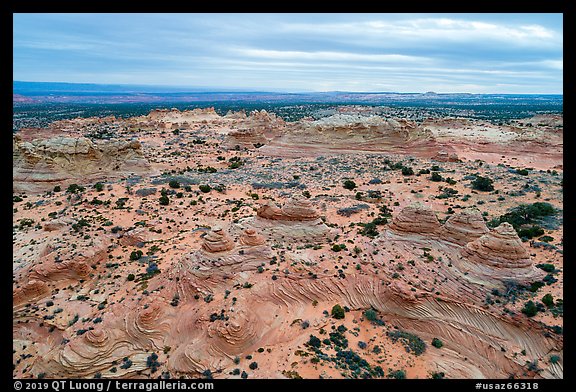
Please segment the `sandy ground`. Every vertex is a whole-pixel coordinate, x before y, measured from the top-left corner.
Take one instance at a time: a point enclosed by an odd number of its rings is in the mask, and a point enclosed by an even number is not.
[[[153,281],[144,284],[126,280],[127,275],[144,273],[147,264],[130,262],[129,254],[138,249],[151,256],[164,275],[182,255],[199,249],[205,229],[217,225],[227,228],[240,219],[256,215],[255,211],[269,199],[281,205],[291,195],[309,192],[310,200],[328,225],[339,233],[338,242],[351,248],[373,249],[370,238],[358,234],[358,223],[367,223],[376,217],[384,204],[394,217],[406,206],[416,201],[430,205],[441,221],[451,216],[449,210],[476,205],[488,221],[523,203],[546,201],[561,210],[563,206],[562,179],[562,151],[544,151],[530,155],[511,149],[507,153],[478,151],[473,145],[480,140],[498,144],[513,142],[518,133],[492,126],[474,125],[462,130],[439,126],[430,128],[437,139],[452,143],[461,162],[437,162],[429,159],[384,153],[326,154],[287,158],[262,155],[259,150],[239,151],[223,149],[220,144],[235,124],[210,114],[184,115],[169,113],[163,121],[190,124],[178,134],[152,127],[118,132],[123,137],[138,137],[150,164],[168,177],[142,178],[133,183],[123,180],[112,183],[104,182],[104,191],[98,192],[88,183],[78,202],[69,201],[65,183],[61,192],[13,195],[24,199],[13,204],[13,250],[14,290],[24,284],[28,269],[44,261],[40,255],[47,245],[57,242],[68,252],[88,247],[96,239],[104,239],[105,258],[94,260],[90,280],[65,279],[49,283],[50,294],[31,300],[28,307],[15,310],[13,350],[14,377],[39,377],[32,370],[34,361],[45,354],[78,327],[88,325],[96,317],[106,317],[106,310],[98,309],[96,305],[135,301]],[[311,333],[323,340],[320,330],[345,325],[350,347],[373,366],[381,366],[386,375],[395,370],[404,370],[407,378],[427,378],[437,371],[435,348],[428,343],[428,350],[420,357],[407,352],[400,342],[393,343],[386,335],[392,325],[377,326],[364,319],[361,310],[351,310],[342,321],[324,317],[321,312],[331,309],[332,303],[320,303],[315,306],[310,305],[300,319],[317,321],[300,332],[297,339],[263,347],[264,352],[244,352],[241,356],[252,355],[254,360],[242,358],[238,367],[248,372],[250,378],[280,378],[298,375],[304,378],[334,378],[351,377],[350,372],[338,369],[329,361],[312,362],[305,345]],[[525,242],[534,264],[551,263],[560,271],[554,276],[559,280],[504,306],[517,314],[528,299],[539,301],[548,292],[556,299],[563,299],[563,242],[562,221],[558,225],[545,231],[557,249],[534,248]],[[299,254],[319,263],[319,270],[331,270],[340,265],[353,270],[357,260],[328,251],[330,244],[324,243],[322,249],[297,249],[284,245],[288,257]],[[142,227],[146,229],[143,247],[119,244],[109,229],[118,226],[122,228]],[[386,159],[412,167],[415,173],[436,166],[441,175],[458,181],[454,185],[431,181],[428,174],[405,176],[398,170],[389,169]],[[49,232],[41,228],[55,217],[87,220],[90,225],[77,232],[69,227]],[[472,191],[470,175],[493,177],[496,192]],[[546,325],[562,325],[562,318],[545,309],[533,318]],[[375,203],[357,200],[356,192],[379,191],[383,198]],[[191,179],[188,191],[183,181],[178,189],[168,187],[169,176]],[[225,191],[204,193],[198,189],[201,184],[225,184]],[[168,207],[158,204],[161,188],[173,191]],[[367,207],[345,217],[338,211],[361,204]],[[457,190],[456,197],[437,198],[445,187]],[[237,169],[228,169],[232,157],[238,157],[246,163]],[[142,198],[135,193],[144,188],[156,188],[156,193]],[[344,179],[352,179],[358,186],[349,191],[342,186]],[[515,174],[513,168],[533,168],[527,176]],[[236,366],[230,366],[216,377],[240,377],[229,374]],[[256,371],[249,370],[247,364],[255,360],[260,365]],[[217,173],[201,173],[198,168],[214,167]],[[284,183],[277,189],[254,185]],[[72,328],[68,324],[76,314],[80,320]],[[148,371],[142,371],[130,377],[149,377]],[[90,301],[77,300],[78,295],[89,295]],[[159,361],[164,364],[169,357],[161,352]],[[19,226],[27,220],[33,220],[31,227]],[[192,139],[203,139],[205,144],[193,144]],[[95,198],[109,204],[90,204]],[[123,198],[127,198],[120,209],[116,203]],[[419,279],[406,271],[406,279]],[[380,346],[380,353],[373,353],[374,346]],[[360,348],[357,342],[366,342],[366,348]],[[293,188],[290,182],[305,185]],[[376,177],[381,183],[368,183]],[[380,256],[364,257],[373,260]]]

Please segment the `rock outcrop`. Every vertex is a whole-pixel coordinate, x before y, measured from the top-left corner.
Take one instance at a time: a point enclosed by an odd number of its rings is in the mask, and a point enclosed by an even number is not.
[[[414,203],[402,209],[393,219],[389,227],[395,234],[411,234],[430,235],[437,234],[440,230],[441,226],[434,212],[428,206],[421,203]]]
[[[462,256],[467,259],[474,262],[498,268],[521,268],[530,267],[532,264],[529,254],[523,246],[521,241],[513,227],[507,222],[505,222],[493,230],[485,234],[476,240],[469,243],[462,249]]]
[[[235,116],[227,113],[226,118],[231,119],[235,119],[238,128],[229,132],[225,139],[224,145],[230,148],[236,148],[236,146],[249,149],[258,148],[268,143],[272,137],[281,133],[285,126],[284,120],[272,113],[263,110],[259,111],[252,111],[248,117],[242,114]]]
[[[282,208],[278,208],[272,201],[262,207],[257,211],[257,215],[262,218],[271,220],[292,221],[313,221],[319,218],[319,214],[317,212],[312,206],[311,202],[304,198],[300,197],[294,197],[289,199]]]
[[[212,253],[216,253],[229,251],[233,249],[235,245],[232,239],[225,233],[221,227],[215,227],[203,237],[202,249],[207,252]]]
[[[258,210],[256,217],[245,218],[240,221],[238,225],[240,229],[256,229],[265,235],[275,240],[289,240],[303,242],[314,242],[323,241],[334,236],[332,231],[322,220],[319,214],[308,199],[297,196],[290,199],[280,208],[272,202],[264,205]]]
[[[460,245],[464,245],[476,239],[489,232],[489,230],[479,210],[475,207],[471,207],[463,210],[451,216],[444,224],[441,232],[442,238]]]
[[[150,172],[150,165],[143,155],[140,142],[136,140],[125,141],[121,140],[100,140],[96,141],[83,137],[56,137],[48,139],[36,139],[30,142],[22,142],[17,136],[13,136],[13,192],[43,192],[51,189],[56,185],[63,185],[70,182],[81,183],[93,182],[97,180],[116,178],[131,174],[141,174]]]
[[[263,245],[265,244],[265,240],[263,236],[259,235],[254,229],[246,229],[242,234],[240,237],[239,241],[241,245],[246,246],[256,246]]]

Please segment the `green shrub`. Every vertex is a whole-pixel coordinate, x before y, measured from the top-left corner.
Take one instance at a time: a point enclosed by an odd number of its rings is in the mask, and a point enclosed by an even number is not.
[[[531,301],[526,302],[522,310],[522,314],[523,312],[526,316],[531,317],[535,316],[538,312],[538,310],[534,302],[530,300]]]
[[[346,180],[345,182],[344,180],[343,186],[345,189],[352,190],[356,188],[356,183],[354,181],[350,180]]]
[[[200,185],[199,188],[201,192],[206,193],[210,192],[212,188],[211,189],[210,185]]]
[[[538,264],[535,266],[545,271],[550,273],[555,271],[555,266],[552,264],[547,263],[543,264]]]
[[[552,295],[550,294],[545,294],[542,299],[542,303],[548,307],[549,308],[554,306],[554,300]]]
[[[405,371],[401,370],[396,370],[389,372],[387,378],[401,379],[405,379],[406,377]]]
[[[485,191],[494,191],[493,180],[487,177],[477,176],[475,180],[471,182],[472,188],[476,190]]]
[[[371,308],[364,311],[364,316],[367,320],[371,321],[375,321],[378,319],[377,312],[373,309]]]
[[[127,280],[130,281],[134,281],[135,277],[135,275],[134,274],[130,274],[127,276]]]
[[[159,199],[160,205],[169,205],[170,200],[169,199],[167,195],[162,195]]]
[[[53,192],[59,192],[61,191],[61,187],[60,186],[56,186],[53,188]]]
[[[364,227],[359,231],[359,234],[367,236],[371,238],[372,238],[376,237],[379,233],[374,222],[372,222],[365,224],[360,224]]]
[[[98,182],[94,184],[94,187],[97,192],[101,192],[103,190],[104,186],[101,182]]]
[[[386,332],[393,342],[400,340],[403,344],[407,352],[413,352],[416,356],[420,355],[425,352],[426,348],[425,342],[419,337],[413,334],[403,331],[396,331]]]
[[[521,229],[517,231],[517,232],[520,237],[524,237],[530,239],[544,234],[544,230],[541,227],[534,225],[529,228]]]
[[[307,344],[312,347],[318,348],[321,346],[321,342],[319,338],[315,337],[314,335],[310,335],[309,342],[308,340]]]
[[[176,180],[171,180],[168,185],[172,188],[180,188],[180,183]]]
[[[439,182],[443,180],[442,176],[437,172],[432,172],[430,179],[430,180],[435,182]]]
[[[130,260],[134,261],[140,259],[142,257],[143,253],[141,250],[136,250],[138,251],[132,251],[130,255]]]
[[[439,348],[441,348],[443,346],[443,342],[439,339],[435,337],[436,338],[433,338],[431,343],[434,347]]]
[[[414,173],[413,169],[410,167],[405,166],[403,167],[402,168],[402,174],[406,176],[413,175]]]
[[[85,188],[76,184],[72,184],[70,185],[69,185],[66,192],[71,193],[77,193],[82,192],[86,189]]]
[[[332,308],[331,313],[332,317],[336,319],[344,319],[345,317],[345,312],[343,308],[338,304],[337,304]]]

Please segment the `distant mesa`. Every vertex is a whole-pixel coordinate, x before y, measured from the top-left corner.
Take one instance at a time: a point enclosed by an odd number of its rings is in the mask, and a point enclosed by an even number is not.
[[[13,94],[13,103],[34,103],[38,102],[38,101],[29,97],[24,96],[19,94]]]

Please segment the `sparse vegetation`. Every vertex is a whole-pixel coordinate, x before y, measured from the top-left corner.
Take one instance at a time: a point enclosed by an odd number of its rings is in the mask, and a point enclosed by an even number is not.
[[[471,182],[472,188],[476,190],[485,191],[494,191],[493,180],[487,177],[477,176],[476,179]]]
[[[334,305],[331,311],[331,316],[336,319],[344,319],[345,317],[345,312],[343,308],[338,304]]]

